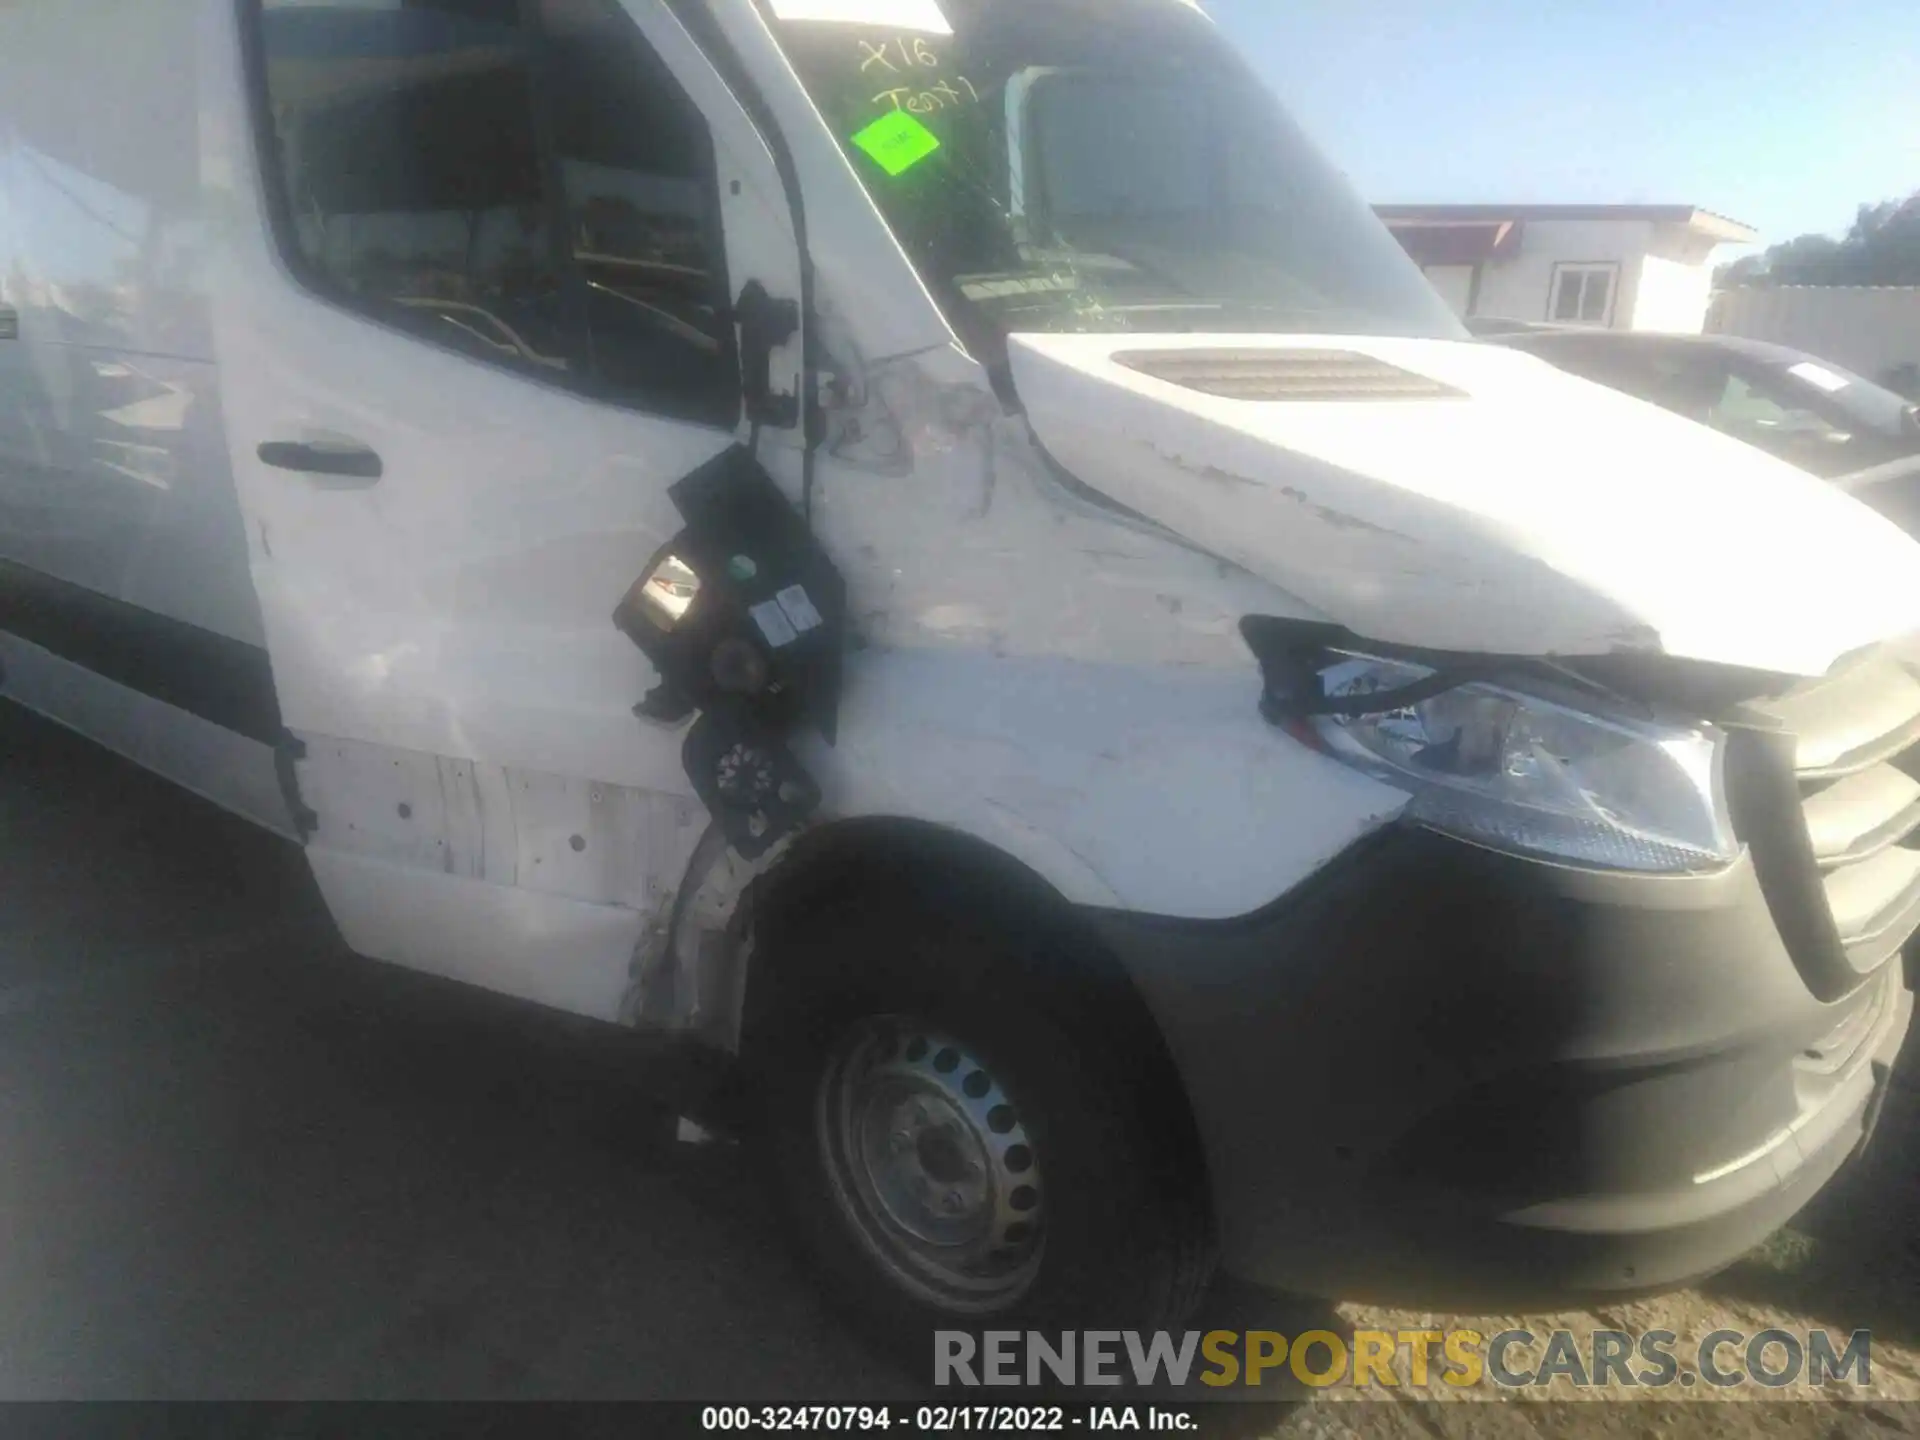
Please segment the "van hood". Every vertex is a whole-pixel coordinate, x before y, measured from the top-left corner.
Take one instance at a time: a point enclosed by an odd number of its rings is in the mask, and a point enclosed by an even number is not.
[[[1863,646],[1920,631],[1920,545],[1873,511],[1810,475],[1705,427],[1560,371],[1520,351],[1457,342],[1370,337],[1130,335],[1014,335],[1009,345],[1015,386],[1040,444],[1082,483],[1270,582],[1359,635],[1408,646],[1489,654],[1582,656],[1633,650],[1809,677]]]

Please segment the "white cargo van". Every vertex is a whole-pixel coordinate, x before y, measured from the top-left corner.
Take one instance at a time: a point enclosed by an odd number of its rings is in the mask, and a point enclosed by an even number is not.
[[[1897,955],[1920,920],[1920,680],[1895,645],[1920,626],[1920,548],[1865,508],[1735,441],[1466,336],[1386,233],[1188,0],[10,0],[0,7],[0,650],[5,694],[300,842],[343,936],[359,951],[614,1023],[695,1037],[740,1058],[809,1246],[866,1316],[899,1335],[955,1320],[1148,1326],[1177,1319],[1212,1265],[1295,1290],[1453,1303],[1606,1295],[1665,1287],[1727,1263],[1799,1208],[1862,1142],[1911,1010]]]

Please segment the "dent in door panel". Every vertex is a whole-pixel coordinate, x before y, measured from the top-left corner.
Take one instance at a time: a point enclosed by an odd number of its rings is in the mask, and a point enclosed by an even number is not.
[[[700,805],[687,798],[536,771],[504,767],[333,737],[302,734],[307,753],[296,763],[300,794],[319,819],[308,843],[316,849],[350,852],[379,861],[650,913],[661,907],[680,881],[708,820]]]

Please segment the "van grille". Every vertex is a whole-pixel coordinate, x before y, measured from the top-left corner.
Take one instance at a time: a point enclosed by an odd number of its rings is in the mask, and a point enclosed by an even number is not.
[[[1920,672],[1886,650],[1874,650],[1821,679],[1755,707],[1779,721],[1792,739],[1794,768],[1812,861],[1816,865],[1833,934],[1851,972],[1864,979],[1897,954],[1920,924],[1920,758]]]
[[[1114,354],[1115,363],[1164,382],[1219,397],[1247,401],[1364,401],[1462,398],[1464,393],[1437,381],[1368,356],[1348,351],[1296,349],[1133,351]]]

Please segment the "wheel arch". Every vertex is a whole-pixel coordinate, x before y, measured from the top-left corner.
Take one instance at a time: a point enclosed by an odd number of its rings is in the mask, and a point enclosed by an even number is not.
[[[881,904],[923,918],[947,919],[992,940],[1038,982],[1039,992],[1056,1004],[1099,1007],[1103,1030],[1140,1065],[1147,1081],[1142,1090],[1165,1101],[1154,1117],[1168,1125],[1205,1184],[1204,1150],[1186,1086],[1159,1024],[1129,973],[1079,910],[1030,866],[981,839],[931,822],[897,817],[864,817],[837,822],[805,833],[742,897],[748,928],[738,1032],[742,1056],[751,1065],[754,1034],[777,1018],[765,1011],[773,974],[804,963],[804,947],[786,942],[817,917],[842,904]]]

